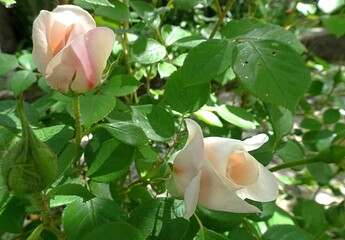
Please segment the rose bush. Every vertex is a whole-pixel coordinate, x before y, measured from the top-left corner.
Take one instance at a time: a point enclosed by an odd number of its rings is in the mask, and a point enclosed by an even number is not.
[[[247,152],[258,148],[269,139],[265,134],[260,134],[243,141],[218,137],[212,137],[204,138],[200,126],[194,121],[186,118],[186,122],[189,135],[186,143],[183,149],[175,156],[173,166],[173,174],[168,184],[169,191],[184,197],[186,211],[184,217],[187,218],[191,217],[196,208],[197,204],[213,210],[241,213],[248,213],[259,212],[259,209],[245,201],[246,198],[261,202],[274,201],[278,194],[278,184],[275,176],[253,157]]]
[[[82,93],[92,89],[102,82],[102,73],[106,66],[107,60],[112,50],[115,38],[113,31],[105,27],[97,27],[91,15],[86,11],[79,7],[71,5],[62,5],[57,7],[51,12],[42,10],[34,22],[33,27],[33,54],[32,52],[33,59],[39,70],[45,77],[48,85],[52,88],[60,91],[65,94],[70,90],[77,93]]]

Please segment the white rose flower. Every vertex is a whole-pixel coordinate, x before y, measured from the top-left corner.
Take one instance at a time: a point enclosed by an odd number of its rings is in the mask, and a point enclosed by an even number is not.
[[[174,159],[172,177],[167,181],[168,189],[171,193],[175,192],[179,195],[184,197],[185,207],[186,211],[184,217],[189,218],[192,216],[198,204],[213,210],[240,213],[250,213],[261,212],[258,208],[244,201],[245,198],[261,202],[266,202],[276,200],[278,193],[278,184],[275,176],[253,157],[247,152],[258,148],[264,144],[268,139],[267,135],[260,134],[243,141],[232,139],[217,137],[212,137],[204,138],[200,126],[194,121],[190,119],[186,119],[189,136],[183,149],[178,152]]]

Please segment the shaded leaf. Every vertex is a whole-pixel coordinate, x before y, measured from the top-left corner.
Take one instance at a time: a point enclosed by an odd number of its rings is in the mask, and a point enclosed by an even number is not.
[[[86,240],[103,239],[113,239],[116,235],[116,239],[127,240],[143,240],[145,239],[142,234],[138,229],[131,225],[126,223],[120,223],[110,222],[99,226],[95,228],[82,238],[82,240]]]
[[[116,97],[129,95],[130,94],[134,92],[142,85],[137,79],[132,76],[128,75],[117,75],[110,78],[107,83],[103,84],[101,88],[102,93],[111,95]]]
[[[117,1],[113,2],[114,8],[109,7],[105,6],[98,6],[95,10],[95,14],[101,16],[108,18],[114,21],[120,21],[118,22],[125,21],[129,21],[130,17],[129,9],[128,8],[124,3]]]
[[[130,145],[137,146],[147,144],[148,140],[143,130],[135,125],[131,123],[125,122],[114,122],[116,123],[104,124],[101,126],[106,129],[113,137],[125,143]]]
[[[0,53],[0,76],[5,74],[12,70],[13,70],[18,67],[18,62],[15,56],[13,55],[2,53]]]
[[[127,215],[124,210],[120,207],[114,202],[108,199],[104,198],[95,198],[91,200],[84,203],[80,200],[75,201],[67,206],[64,211],[62,220],[65,232],[69,240],[70,239],[81,239],[94,229],[97,227],[109,222],[119,222],[126,221]]]
[[[220,74],[224,72],[231,66],[232,62],[233,54],[235,46],[235,43],[225,40],[213,39],[201,43],[190,51],[187,56],[181,69],[183,76],[188,76],[188,80],[187,85],[194,85],[203,83],[208,82]]]
[[[135,42],[130,51],[131,57],[132,62],[137,62],[143,64],[152,64],[157,62],[164,58],[166,55],[166,50],[164,46],[154,39],[142,37]]]
[[[163,108],[157,106],[149,105],[143,105],[139,106],[132,106],[133,114],[133,120],[134,124],[143,129],[145,133],[148,138],[157,141],[166,141],[172,138],[175,132],[174,121],[172,115]]]
[[[110,139],[103,142],[102,143],[95,154],[91,156],[87,155],[85,157],[88,164],[89,168],[86,175],[95,181],[100,182],[110,182],[119,178],[129,171],[129,167],[132,162],[133,154],[134,150],[133,147],[126,145],[115,139]]]
[[[101,120],[111,112],[114,107],[116,102],[114,97],[110,95],[83,95],[85,96],[80,96],[80,105],[81,121],[85,128],[89,128],[95,123]]]
[[[170,104],[171,108],[181,113],[187,113],[194,112],[201,108],[207,101],[209,97],[210,93],[210,83],[206,82],[201,84],[190,86],[188,84],[188,77],[182,74],[182,72],[178,70],[171,75],[166,85],[166,92],[165,92],[167,99],[168,103]]]
[[[48,192],[47,196],[52,198],[58,195],[66,196],[70,195],[74,196],[78,196],[82,198],[84,202],[89,200],[95,197],[96,196],[92,193],[86,188],[81,185],[77,184],[69,183],[71,184],[66,184],[55,187]]]
[[[34,73],[30,71],[26,70],[19,70],[21,71],[17,71],[9,80],[9,84],[10,88],[13,92],[15,96],[17,96],[26,90],[36,81],[36,77]]]
[[[310,74],[302,58],[288,46],[275,40],[253,40],[248,42],[240,43],[237,47],[237,55],[234,64],[234,70],[237,76],[245,88],[246,88],[254,95],[264,102],[271,103],[285,107],[294,113],[298,102],[310,85]]]
[[[233,39],[239,42],[244,41],[270,40],[274,40],[285,44],[293,48],[296,52],[301,53],[307,49],[304,46],[293,33],[285,29],[280,26],[268,23],[263,23],[255,19],[243,19],[241,20],[234,20],[228,23],[221,31],[223,36],[230,39]]]

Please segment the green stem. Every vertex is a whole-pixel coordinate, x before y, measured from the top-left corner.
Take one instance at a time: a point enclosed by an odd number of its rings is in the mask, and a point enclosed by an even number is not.
[[[26,116],[24,108],[24,103],[23,96],[21,93],[18,97],[17,102],[17,108],[21,124],[22,132],[22,137],[28,137],[30,127],[27,119]]]
[[[215,0],[215,4],[216,10],[218,17],[221,17],[222,13],[221,8],[219,1],[220,0]]]
[[[226,14],[230,9],[232,6],[234,2],[234,0],[228,0],[224,10],[218,20],[212,31],[211,35],[210,33],[209,39],[212,39],[215,35],[223,21],[224,18]]]
[[[51,212],[49,202],[49,200],[44,192],[40,194],[36,194],[32,196],[31,201],[34,207],[38,209],[41,213],[42,219],[42,221],[44,228],[52,232],[56,236],[58,240],[64,240],[65,238],[64,234],[54,225],[54,221]]]
[[[317,157],[313,156],[312,157],[304,159],[291,162],[289,162],[273,167],[269,169],[272,172],[278,171],[280,170],[297,166],[303,165],[320,161]]]
[[[75,141],[76,139],[76,144],[80,145],[82,136],[81,116],[80,113],[80,102],[79,95],[76,95],[73,100],[74,109],[74,113],[76,128],[76,134]]]
[[[243,219],[242,223],[243,225],[249,233],[250,235],[251,233],[251,236],[258,240],[261,240],[261,237],[260,236],[256,236],[258,235],[253,231],[252,226],[246,219]]]

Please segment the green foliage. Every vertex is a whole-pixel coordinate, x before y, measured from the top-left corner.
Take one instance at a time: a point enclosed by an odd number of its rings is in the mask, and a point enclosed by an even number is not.
[[[83,239],[83,237],[87,236],[87,233],[92,231],[96,227],[98,227],[110,222],[124,222],[127,218],[127,214],[114,202],[108,199],[104,198],[95,198],[84,203],[83,201],[77,200],[67,206],[64,212],[63,219],[62,218],[63,224],[67,237],[71,239]]]

